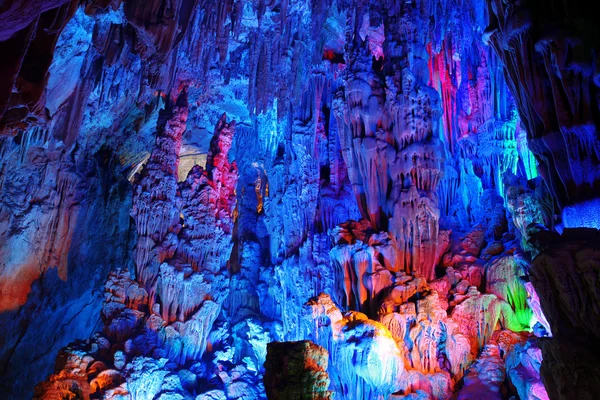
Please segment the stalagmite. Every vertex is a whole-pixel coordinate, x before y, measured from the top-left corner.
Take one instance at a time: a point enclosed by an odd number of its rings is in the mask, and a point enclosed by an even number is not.
[[[7,398],[133,398],[210,400],[307,398],[340,400],[517,398],[530,399],[593,398],[599,368],[596,277],[600,171],[599,119],[600,30],[590,6],[579,1],[360,0],[148,0],[8,0],[0,5],[0,298],[0,393]]]

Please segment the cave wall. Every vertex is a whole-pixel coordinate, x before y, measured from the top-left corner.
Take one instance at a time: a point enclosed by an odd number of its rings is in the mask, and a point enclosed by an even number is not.
[[[567,5],[557,2],[532,2],[510,5],[495,1],[488,1],[490,19],[484,37],[504,65],[507,82],[514,96],[528,136],[528,144],[539,161],[540,169],[552,194],[562,210],[567,206],[578,208],[580,203],[595,200],[598,190],[598,143],[597,130],[598,118],[597,91],[598,85],[595,55],[599,39],[597,24],[590,16],[584,3],[576,2]],[[584,218],[573,217],[573,227],[586,223]],[[587,223],[596,224],[591,217]]]
[[[597,141],[592,27],[565,19],[569,39],[547,35],[545,21],[560,21],[561,7],[453,0],[401,1],[154,1],[14,2],[0,6],[0,46],[10,55],[1,70],[0,105],[0,278],[2,386],[14,397],[34,395],[38,398],[71,395],[89,397],[263,398],[272,381],[262,381],[269,342],[311,340],[328,354],[329,397],[338,398],[462,398],[546,398],[539,339],[558,329],[543,276],[528,283],[530,259],[542,250],[534,239],[542,228],[596,227]],[[545,345],[543,352],[558,360],[559,351]],[[574,5],[574,21],[583,16]]]

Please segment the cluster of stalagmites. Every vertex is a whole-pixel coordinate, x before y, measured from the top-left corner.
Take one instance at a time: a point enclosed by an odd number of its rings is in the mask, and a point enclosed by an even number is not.
[[[272,343],[267,346],[264,381],[267,395],[270,399],[332,398],[357,399],[371,398],[445,399],[457,392],[460,399],[504,398],[510,391],[525,399],[547,399],[540,377],[541,352],[537,339],[529,333],[536,320],[527,285],[521,279],[527,266],[514,251],[500,252],[495,242],[487,246],[497,248],[487,263],[478,258],[484,244],[480,229],[463,236],[458,248],[447,253],[453,258],[468,248],[473,259],[462,263],[481,264],[479,274],[462,273],[448,265],[444,277],[428,282],[424,278],[380,268],[381,290],[370,301],[381,306],[373,310],[342,312],[329,296],[324,294],[309,300],[304,307],[302,319],[304,335],[314,342]],[[241,366],[232,367],[227,348],[215,352],[224,330],[213,326],[214,312],[220,305],[208,299],[197,312],[172,323],[162,315],[162,304],[157,303],[149,310],[149,293],[124,270],[111,274],[107,284],[103,310],[104,332],[86,341],[75,343],[62,351],[57,363],[57,372],[35,389],[37,398],[62,398],[66,395],[83,397],[118,398],[125,396],[160,398],[231,399],[261,397],[262,393],[251,390],[257,381],[256,373]],[[368,243],[361,251],[372,254],[383,254],[373,248],[381,243],[366,239],[367,233],[359,229],[369,225],[363,222],[344,225],[355,227],[354,234]],[[212,371],[201,359],[207,344],[214,345]],[[377,283],[380,278],[370,275],[372,281]],[[366,262],[369,272],[374,266]]]
[[[234,219],[236,168],[227,159],[235,126],[220,118],[211,145],[206,168],[194,167],[184,182],[177,182],[178,151],[187,116],[186,92],[174,104],[168,105],[160,122],[155,146],[148,162],[136,178],[132,215],[138,227],[135,280],[125,269],[113,273],[108,280],[102,314],[103,332],[84,342],[76,343],[62,351],[56,373],[35,388],[38,399],[67,396],[223,399],[263,397],[259,375],[266,360],[265,387],[270,398],[321,398],[360,399],[368,398],[447,399],[456,394],[463,400],[478,396],[502,398],[509,393],[518,393],[521,398],[546,398],[540,378],[540,351],[532,330],[541,337],[551,330],[540,310],[537,295],[527,280],[528,264],[514,236],[506,232],[506,220],[492,216],[463,235],[446,229],[439,232],[434,264],[438,266],[437,279],[429,279],[404,264],[402,250],[393,234],[375,229],[368,220],[348,221],[329,231],[330,257],[335,284],[327,286],[333,297],[323,294],[308,300],[301,314],[282,321],[287,334],[315,342],[264,347],[272,339],[262,318],[248,310],[248,319],[240,316],[231,330],[221,311],[231,288],[243,288],[260,258],[259,249],[248,245],[243,251],[242,273],[229,283],[227,265],[230,253]],[[311,291],[301,289],[308,270],[295,277],[285,276],[285,269],[300,261],[290,258],[272,273],[284,290],[273,287],[256,289],[266,296],[257,300],[266,311],[269,301],[282,304],[288,296],[300,296]],[[325,247],[314,235],[315,243],[301,248],[300,260],[305,260],[302,253]],[[237,312],[235,296],[230,296],[229,311]],[[265,280],[270,270],[255,273]],[[250,293],[241,293],[241,305]],[[287,310],[279,310],[282,320]]]
[[[155,146],[150,158],[135,181],[132,213],[138,232],[135,254],[136,265],[135,280],[127,269],[111,273],[106,285],[102,313],[103,331],[85,342],[77,343],[63,350],[55,374],[36,388],[36,398],[121,398],[126,395],[135,398],[238,398],[254,390],[255,374],[244,367],[231,365],[231,348],[223,342],[227,337],[223,322],[215,324],[228,293],[228,285],[226,265],[232,249],[231,238],[233,228],[237,167],[226,158],[231,147],[235,124],[227,122],[224,114],[218,122],[208,155],[206,169],[195,166],[183,182],[176,182],[179,151],[188,113],[185,89],[174,104],[168,104],[159,120]],[[207,350],[211,351],[211,363],[203,363],[202,358]]]
[[[369,5],[341,2],[325,22],[327,1],[311,2],[313,16],[299,3],[204,2],[197,12],[194,2],[124,1],[121,23],[110,23],[110,33],[95,34],[94,45],[110,65],[116,58],[118,43],[132,43],[143,64],[142,81],[159,88],[176,58],[213,70],[212,55],[218,52],[222,62],[247,66],[249,113],[267,112],[278,93],[277,125],[288,111],[286,101],[301,103],[280,130],[257,127],[265,148],[250,142],[248,148],[273,154],[257,161],[240,151],[236,156],[247,168],[240,193],[236,195],[237,167],[227,159],[236,125],[221,117],[209,148],[206,167],[194,166],[184,181],[178,183],[178,162],[189,113],[185,91],[161,112],[155,146],[146,165],[133,179],[132,215],[137,233],[134,254],[135,271],[119,270],[109,276],[102,312],[103,331],[90,339],[72,344],[60,353],[55,374],[36,388],[36,398],[106,398],[205,399],[270,398],[411,399],[548,398],[540,377],[556,372],[575,381],[587,377],[582,360],[597,363],[596,354],[583,349],[597,347],[598,328],[585,318],[596,306],[564,296],[595,280],[597,269],[581,236],[552,251],[542,242],[555,243],[557,239],[540,227],[545,222],[540,197],[533,189],[506,181],[524,163],[529,179],[533,168],[522,147],[524,134],[506,97],[502,81],[489,72],[496,68],[480,46],[442,24],[438,14],[453,2],[383,2]],[[572,71],[554,67],[557,59],[569,64],[553,38],[529,44],[529,15],[493,0],[491,30],[486,37],[507,64],[519,53],[546,72],[525,91],[514,90],[534,150],[544,162],[559,152],[558,165],[541,165],[553,192],[564,202],[581,202],[597,185],[597,175],[577,174],[587,167],[596,172],[598,163],[564,149],[598,149],[588,104],[577,103],[559,89],[584,83],[582,91],[595,105],[590,69]],[[35,46],[11,60],[10,81],[17,80],[16,89],[0,87],[0,130],[19,124],[38,107],[48,63],[32,71],[18,69]],[[53,49],[55,37],[74,9],[59,1],[55,9],[44,11],[38,24],[24,20],[9,44],[29,43],[36,29],[35,44],[54,26],[45,48]],[[303,48],[312,48],[322,24],[346,39],[327,50],[334,53],[330,60],[304,70]],[[546,102],[549,97],[570,103],[571,113],[551,117]],[[596,202],[567,212],[566,226],[594,213]],[[531,275],[541,295],[529,281],[529,263],[519,247],[538,253]],[[575,357],[564,351],[574,332],[581,343]],[[234,229],[236,202],[243,198],[244,218]],[[313,18],[311,29],[290,30],[289,26]],[[258,18],[259,31],[245,32],[241,25]],[[521,69],[508,72],[509,83],[523,81]],[[294,86],[301,73],[311,70],[308,85]],[[445,216],[466,232],[440,227]],[[228,54],[230,29],[240,49]],[[582,198],[565,196],[572,187],[584,188]],[[556,380],[549,391],[564,393],[564,381]],[[192,13],[196,20],[191,38],[185,36]],[[347,207],[350,184],[358,203]],[[551,261],[554,255],[566,261],[566,271]],[[92,15],[101,5],[88,1],[86,11]],[[273,340],[311,339],[293,343],[266,343]],[[546,319],[539,306],[558,311]],[[551,363],[540,371],[541,352]],[[364,219],[340,223],[356,215],[357,207]],[[595,288],[587,286],[588,298],[596,298]],[[554,333],[552,344],[539,338]],[[240,237],[232,257],[234,233]],[[195,54],[199,60],[189,61],[184,53]],[[183,51],[169,56],[179,42]]]
[[[149,309],[159,307],[161,316],[167,323],[197,320],[206,325],[202,328],[198,326],[192,327],[200,336],[198,340],[203,344],[227,294],[226,266],[232,247],[231,238],[235,200],[234,192],[237,181],[237,168],[227,160],[235,124],[227,124],[225,114],[218,123],[207,160],[206,170],[199,166],[192,168],[185,181],[177,183],[178,156],[187,115],[187,94],[182,92],[164,128],[159,131],[155,147],[147,164],[142,171],[133,201],[132,213],[138,228],[138,237],[136,249],[136,278],[150,294]],[[181,355],[184,362],[186,358],[195,359],[202,355],[204,348]]]
[[[443,277],[429,280],[398,268],[396,249],[391,238],[385,233],[376,233],[365,220],[343,224],[331,232],[333,248],[330,253],[333,267],[344,278],[338,301],[347,308],[360,310],[343,313],[328,295],[322,295],[309,301],[305,307],[310,339],[327,349],[330,355],[329,373],[332,383],[330,388],[342,398],[385,398],[391,394],[396,398],[450,398],[457,391],[460,399],[503,398],[511,391],[524,398],[547,398],[539,374],[541,355],[536,336],[546,336],[550,329],[539,307],[539,300],[528,279],[528,264],[515,239],[506,233],[501,240],[486,242],[487,227],[477,227],[461,237],[450,231],[444,233],[446,240],[440,244],[443,254],[438,256],[440,268],[444,269]]]
[[[148,311],[148,292],[132,279],[128,271],[118,271],[111,274],[107,284],[102,315],[104,330],[87,340],[73,343],[59,354],[56,365],[57,372],[36,387],[35,398],[44,399],[87,398],[120,399],[124,398],[197,399],[232,399],[246,396],[257,397],[259,388],[255,387],[257,379],[255,373],[242,366],[232,366],[227,351],[215,351],[214,362],[208,365],[202,362],[202,355],[210,343],[216,347],[223,334],[222,329],[213,329],[214,317],[220,306],[216,303],[207,299],[201,309],[183,322],[170,323],[162,318],[159,304],[155,304],[152,311]]]

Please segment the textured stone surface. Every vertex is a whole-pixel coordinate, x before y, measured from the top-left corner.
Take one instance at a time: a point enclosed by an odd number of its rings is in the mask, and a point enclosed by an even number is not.
[[[570,4],[535,1],[525,4],[509,5],[503,1],[489,1],[490,18],[484,36],[505,67],[504,72],[526,129],[529,146],[539,161],[540,169],[553,195],[562,207],[596,198],[600,180],[598,158],[588,151],[578,152],[572,150],[581,145],[598,148],[598,119],[594,114],[597,108],[598,72],[594,66],[595,49],[600,41],[600,33],[594,17],[587,12],[587,8],[581,1]]]
[[[531,267],[532,282],[539,296],[541,307],[549,322],[553,337],[541,342],[542,354],[544,358],[541,369],[541,375],[551,399],[564,399],[576,397],[584,399],[595,397],[597,382],[595,378],[600,371],[599,366],[600,357],[595,350],[600,338],[598,319],[594,316],[597,311],[597,288],[595,284],[600,266],[600,251],[598,246],[600,234],[597,230],[587,229],[566,229],[562,236],[558,236],[548,244],[548,248],[535,258]]]
[[[264,379],[267,398],[271,400],[284,399],[302,399],[323,400],[332,398],[332,393],[328,389],[330,382],[327,374],[328,356],[327,350],[309,341],[302,341],[298,342],[272,342],[267,345],[267,355],[265,363],[265,372]]]
[[[310,340],[328,350],[318,356],[331,378],[330,395],[334,399],[496,397],[545,398],[540,379],[552,372],[563,378],[548,383],[550,397],[585,395],[587,378],[596,367],[594,333],[595,288],[593,230],[578,236],[567,228],[598,227],[597,51],[599,34],[594,14],[578,2],[435,0],[378,1],[288,0],[258,1],[135,0],[35,1],[7,0],[0,7],[0,172],[0,388],[9,398],[30,397],[36,382],[36,397],[253,399],[266,397],[263,381],[268,343]],[[556,236],[565,229],[566,251]],[[588,369],[564,367],[586,361]]]

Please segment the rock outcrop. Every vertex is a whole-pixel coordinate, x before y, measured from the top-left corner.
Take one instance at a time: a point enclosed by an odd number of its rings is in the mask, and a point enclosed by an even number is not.
[[[600,42],[600,33],[595,20],[582,2],[569,3],[536,1],[514,5],[494,0],[488,2],[489,23],[484,33],[484,40],[491,46],[503,65],[507,83],[514,97],[526,131],[528,145],[538,160],[540,172],[561,209],[567,206],[578,204],[597,198],[600,181],[600,168],[597,153],[599,143],[597,134],[599,121],[595,115],[598,105],[598,71],[595,65],[595,50]]]
[[[548,320],[553,338],[541,341],[543,359],[541,369],[541,376],[551,399],[564,399],[576,397],[584,399],[595,397],[597,382],[596,378],[600,372],[599,365],[600,356],[596,351],[596,346],[600,338],[598,327],[598,320],[595,316],[597,309],[597,290],[595,283],[600,266],[599,231],[591,229],[566,229],[561,236],[556,235],[544,244],[546,248],[534,260],[531,266],[531,281],[539,296],[541,307]],[[539,234],[531,240],[540,242],[543,238]]]
[[[7,0],[0,5],[0,233],[0,391],[13,398],[35,397],[250,399],[289,396],[349,400],[368,398],[585,398],[594,388],[590,378],[597,368],[596,346],[595,231],[579,232],[571,228],[599,228],[598,80],[596,53],[600,36],[591,11],[578,2],[438,0],[274,0],[270,1],[124,0]]]
[[[273,342],[268,344],[264,378],[267,400],[292,400],[297,399],[328,400],[332,398],[332,392],[328,391],[330,381],[326,371],[328,364],[328,355],[325,349],[309,341],[302,341],[298,342]]]

